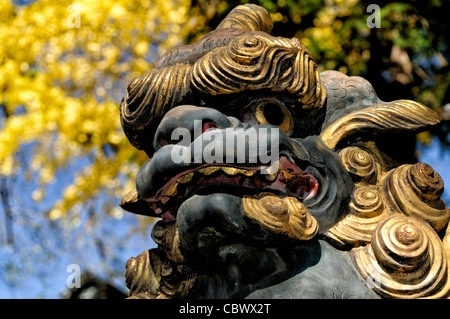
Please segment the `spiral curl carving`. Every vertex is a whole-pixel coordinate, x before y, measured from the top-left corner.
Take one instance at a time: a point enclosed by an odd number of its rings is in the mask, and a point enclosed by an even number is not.
[[[179,246],[179,233],[177,228],[174,222],[170,223],[166,223],[162,221],[159,221],[153,226],[151,236],[153,240],[158,246],[158,247],[164,251],[167,258],[176,263],[182,264],[184,262],[184,258],[180,251]]]
[[[251,4],[240,5],[233,9],[220,24],[216,29],[210,32],[195,43],[173,48],[166,52],[157,64],[156,68],[161,68],[173,65],[177,63],[193,64],[202,56],[218,47],[227,45],[235,37],[253,32],[267,32],[269,35],[273,27],[273,23],[269,14],[264,8]]]
[[[359,271],[368,282],[377,292],[386,297],[403,298],[444,297],[449,295],[450,285],[448,274],[446,252],[440,239],[436,233],[427,223],[414,217],[409,217],[399,214],[395,214],[380,223],[374,232],[371,244],[353,249],[351,253]]]
[[[387,176],[383,187],[393,211],[399,211],[409,216],[415,216],[427,222],[438,232],[444,228],[448,223],[450,216],[450,212],[443,201],[440,197],[443,192],[444,186],[442,178],[428,164],[422,163],[418,163],[414,165],[403,165],[397,168]]]
[[[296,39],[277,38],[263,33],[239,36],[234,38],[225,46],[218,47],[199,58],[193,65],[180,63],[161,68],[153,69],[143,76],[135,78],[127,88],[127,94],[121,102],[121,122],[124,132],[132,145],[151,153],[152,147],[153,133],[157,125],[167,111],[189,99],[195,93],[214,95],[238,93],[247,90],[269,89],[275,92],[286,92],[292,94],[304,108],[321,108],[326,98],[326,92],[321,82],[316,63],[311,57],[304,46]]]
[[[183,264],[177,263],[167,258],[167,252],[162,249],[158,248],[145,251],[136,257],[132,257],[127,261],[125,278],[126,284],[130,291],[129,296],[135,299],[151,298],[152,299],[166,299],[176,297],[187,297],[197,280],[197,273],[185,271]]]
[[[318,224],[315,218],[311,215],[303,204],[296,197],[282,197],[269,193],[261,193],[254,196],[244,196],[243,201],[244,210],[247,216],[261,224],[263,228],[276,234],[281,234],[294,239],[304,240],[308,240],[314,237],[318,230]]]
[[[366,186],[364,187],[360,187],[354,190],[352,201],[349,206],[351,213],[360,217],[372,217],[377,216],[381,214],[383,210],[383,202],[379,193],[376,187],[370,186]]]
[[[271,32],[273,27],[273,23],[268,12],[264,8],[251,4],[246,4],[244,5],[240,5],[234,8],[227,16],[219,25],[216,29],[233,28],[238,28],[243,29],[247,31],[257,31],[257,30],[269,33]]]
[[[151,260],[155,261],[160,261],[159,257],[151,250],[147,250],[142,253],[136,257],[133,257],[128,260],[126,264],[126,270],[125,279],[127,288],[130,290],[130,296],[145,295],[155,298],[159,297],[161,295],[152,295],[152,293],[159,285],[160,279],[160,275],[154,273],[152,265]],[[158,270],[158,267],[154,268]]]
[[[327,95],[321,83],[316,63],[311,57],[304,46],[296,39],[289,39],[274,37],[263,33],[241,36],[234,39],[225,47],[218,48],[199,59],[193,67],[192,78],[192,84],[201,93],[215,95],[236,93],[248,90],[269,89],[276,92],[287,91],[295,96],[304,108],[321,108]]]
[[[340,246],[357,246],[368,243],[372,240],[372,234],[377,226],[386,216],[384,212],[384,204],[381,195],[375,186],[362,186],[355,189],[353,193],[352,199],[349,205],[350,214],[348,214],[334,226],[327,231],[327,236]]]
[[[177,64],[160,70],[154,69],[146,73],[144,76],[135,78],[129,85],[127,89],[127,94],[123,99],[120,106],[121,122],[124,132],[132,145],[139,149],[146,149],[151,147],[153,140],[153,135],[157,125],[166,112],[172,108],[180,104],[186,96],[190,94],[189,82],[191,67],[185,64]]]
[[[377,171],[377,167],[375,161],[372,156],[368,152],[357,147],[347,147],[339,152],[342,162],[344,166],[351,175],[359,179],[366,181],[371,181],[374,176],[376,178]]]

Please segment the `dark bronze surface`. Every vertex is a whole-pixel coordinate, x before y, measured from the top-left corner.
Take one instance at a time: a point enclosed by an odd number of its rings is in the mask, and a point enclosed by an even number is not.
[[[158,246],[127,261],[126,281],[132,298],[355,298],[448,298],[450,291],[448,262],[450,255],[448,228],[450,212],[441,198],[444,186],[441,177],[426,163],[413,163],[402,153],[404,140],[440,122],[438,115],[422,104],[410,100],[380,101],[370,83],[361,77],[350,77],[335,71],[318,72],[316,63],[299,40],[271,36],[272,22],[266,10],[254,5],[243,5],[235,8],[216,29],[194,44],[169,50],[155,68],[131,82],[121,105],[121,123],[130,143],[147,153],[150,158],[136,176],[136,187],[122,199],[121,207],[129,212],[161,218],[153,227],[152,238]],[[201,136],[233,129],[241,129],[236,136],[243,142],[248,129],[268,127],[278,129],[280,158],[268,174],[263,174],[262,163],[212,163],[201,161],[176,163],[171,159],[172,149],[188,150],[219,145],[217,140],[205,145],[192,141],[180,148],[172,134],[178,127],[194,133],[199,122]],[[269,138],[258,131],[256,138],[259,144]],[[386,139],[398,142],[398,147],[385,147]],[[233,157],[235,149],[224,148],[224,155]]]

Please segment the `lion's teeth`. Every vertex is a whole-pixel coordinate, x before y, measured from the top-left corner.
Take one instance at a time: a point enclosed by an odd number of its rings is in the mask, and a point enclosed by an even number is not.
[[[194,175],[194,172],[190,172],[181,177],[178,181],[178,183],[184,184],[190,182],[192,179]]]
[[[285,179],[287,180],[291,179],[294,175],[287,172],[283,170],[281,172]]]
[[[229,175],[234,176],[238,174],[244,175],[249,177],[254,175],[254,172],[250,170],[245,169],[241,169],[233,167],[221,166],[209,166],[197,170],[196,172],[200,173],[205,176],[207,176],[211,175],[220,170],[224,172],[225,174]],[[190,182],[193,178],[195,174],[194,170],[193,172],[188,173],[181,177],[177,180],[177,183],[184,184]]]
[[[166,192],[166,195],[169,196],[174,196],[177,192],[178,183],[176,182],[170,186]]]
[[[275,181],[278,175],[278,173],[274,173],[272,174],[266,174],[266,179],[269,181]]]
[[[253,172],[249,170],[236,168],[232,167],[222,167],[222,171],[229,175],[233,175],[232,176],[239,174],[247,176],[253,176],[254,173]]]
[[[208,166],[208,167],[200,169],[199,172],[202,173],[202,174],[207,176],[212,174],[221,169],[219,168],[221,167],[215,166]]]
[[[254,174],[253,172],[249,170],[243,170],[245,169],[241,170],[241,174],[242,174],[249,177],[254,175]]]
[[[233,175],[237,175],[239,173],[237,168],[229,167],[222,167],[222,170],[225,174],[235,176]]]

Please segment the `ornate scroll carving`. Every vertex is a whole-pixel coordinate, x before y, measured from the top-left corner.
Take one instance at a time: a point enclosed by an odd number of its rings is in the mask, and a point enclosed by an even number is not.
[[[171,108],[181,103],[186,96],[190,94],[189,80],[190,78],[190,66],[183,64],[178,64],[160,70],[154,69],[150,71],[142,77],[135,78],[129,85],[127,89],[127,94],[122,101],[120,108],[121,114],[121,123],[124,131],[131,144],[140,150],[151,146],[153,142],[153,131],[156,130],[156,122]]]
[[[247,5],[240,5],[233,9],[227,16],[219,25],[217,29],[233,28],[237,28],[242,29],[248,31],[261,31],[270,34],[273,27],[273,23],[267,11],[256,5],[249,4]]]
[[[193,70],[192,82],[195,88],[200,92],[213,95],[237,93],[247,90],[269,89],[275,92],[287,91],[297,97],[304,108],[321,107],[325,98],[325,94],[320,82],[316,64],[302,44],[296,39],[289,40],[261,34],[237,37],[230,42],[228,46],[219,48],[207,54],[195,63]]]
[[[374,176],[376,181],[377,173],[377,165],[373,157],[366,151],[360,148],[356,147],[348,147],[338,152],[341,158],[344,166],[351,175],[355,176],[358,180],[362,180],[370,182]]]
[[[328,231],[327,236],[328,236],[339,245],[344,247],[349,246],[359,246],[359,245],[371,242],[373,232],[378,225],[387,215],[384,211],[384,203],[381,195],[378,189],[373,186],[361,186],[363,187],[356,188],[353,194],[351,202],[349,206],[349,214],[347,215],[332,228]]]
[[[150,292],[154,291],[160,284],[160,277],[158,273],[154,273],[152,268],[151,261],[159,260],[158,256],[151,250],[147,250],[140,254],[139,256],[130,258],[127,262],[126,267],[127,270],[125,276],[126,284],[130,291],[130,297],[138,294],[146,295]],[[154,255],[150,259],[150,254]]]
[[[404,131],[422,129],[429,125],[434,125],[441,122],[437,114],[422,104],[408,100],[400,100],[390,103],[385,103],[354,112],[340,118],[322,132],[321,136],[326,145],[331,148],[335,148],[338,143],[344,138],[358,131],[364,130],[385,131],[406,130]]]
[[[386,297],[402,298],[445,297],[450,294],[450,285],[448,273],[448,262],[445,249],[439,237],[428,224],[416,218],[399,215],[395,215],[379,224],[373,235],[373,239],[370,245],[352,250],[352,256],[359,270],[363,276],[374,288],[378,292]]]
[[[154,249],[145,251],[136,257],[131,258],[127,261],[125,278],[127,286],[130,289],[130,298],[148,298],[157,299],[182,298],[187,296],[197,280],[197,273],[185,270],[183,264],[184,260],[179,250],[179,244],[178,231],[173,223],[165,225],[161,223],[157,223],[152,230],[152,237],[159,246],[159,249]]]
[[[308,240],[315,236],[318,230],[318,223],[310,214],[304,205],[294,197],[284,197],[276,196],[270,193],[262,193],[255,196],[244,196],[243,200],[244,210],[247,216],[261,224],[266,229],[276,234],[282,234],[294,239],[304,240]]]
[[[443,192],[443,181],[439,174],[432,169],[428,164],[422,163],[418,163],[414,165],[402,165],[391,172],[387,177],[383,186],[393,210],[401,212],[407,215],[417,217],[427,222],[438,232],[446,226],[450,217],[450,212],[443,201],[440,197]]]
[[[217,95],[237,93],[247,90],[256,90],[269,89],[275,92],[285,92],[292,95],[305,108],[321,108],[327,95],[321,83],[316,64],[302,44],[295,38],[290,40],[271,36],[263,32],[271,29],[270,17],[264,8],[251,5],[237,7],[218,29],[206,36],[197,44],[176,49],[165,54],[156,68],[144,75],[133,80],[127,88],[127,94],[121,104],[121,122],[125,133],[132,145],[149,153],[153,150],[153,135],[159,122],[167,111],[190,100],[194,103],[198,94],[209,95]],[[245,28],[237,30],[237,26]]]
[[[349,208],[349,213],[326,233],[337,246],[351,248],[351,254],[357,268],[370,285],[382,296],[392,298],[441,298],[450,296],[450,284],[448,273],[449,252],[437,234],[449,223],[449,210],[440,197],[443,191],[443,180],[429,165],[422,163],[400,166],[387,172],[376,169],[382,165],[367,152],[357,147],[349,147],[339,153],[346,168],[355,178],[356,185]]]
[[[450,218],[450,212],[441,198],[443,191],[443,182],[441,177],[428,165],[424,163],[418,163],[414,165],[403,165],[387,172],[381,169],[382,165],[369,152],[358,147],[348,147],[339,152],[344,166],[354,178],[356,188],[355,188],[349,208],[349,213],[333,227],[328,232],[328,236],[339,245],[344,246],[348,245],[357,246],[370,242],[372,233],[376,225],[388,216],[394,214],[403,214],[417,217],[427,222],[438,232],[446,226]]]
[[[403,298],[447,298],[450,294],[449,264],[450,252],[449,210],[441,198],[443,191],[443,179],[428,165],[423,163],[402,165],[407,160],[391,147],[381,145],[388,133],[398,139],[439,122],[439,116],[424,105],[410,100],[380,101],[372,85],[361,77],[350,77],[335,71],[318,72],[316,63],[299,40],[271,36],[272,22],[266,10],[253,4],[235,7],[216,29],[195,43],[168,51],[153,70],[131,81],[121,105],[121,124],[132,145],[147,152],[149,159],[137,173],[135,188],[122,199],[121,207],[133,213],[163,218],[153,226],[152,239],[157,246],[127,261],[126,282],[132,298],[241,298],[257,294],[267,297],[277,296],[286,286],[297,296],[307,297],[340,296]],[[275,159],[270,163],[250,160],[251,155],[235,162],[236,155],[253,146],[273,145],[275,135],[278,147]],[[177,145],[171,136],[178,127],[195,139]],[[223,151],[219,158],[226,161],[207,161],[199,156],[188,156],[205,151]],[[174,150],[187,152],[183,159],[197,158],[201,160],[175,161],[172,155]],[[218,138],[231,131],[236,143]],[[259,133],[270,127],[270,135]]]

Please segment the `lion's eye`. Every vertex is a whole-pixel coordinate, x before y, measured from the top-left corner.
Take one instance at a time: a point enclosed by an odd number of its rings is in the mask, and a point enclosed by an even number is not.
[[[257,105],[255,109],[255,115],[256,119],[259,124],[270,124],[276,126],[283,131],[288,134],[292,131],[292,120],[291,116],[289,112],[283,104],[277,100],[271,100],[266,100],[260,101]]]

